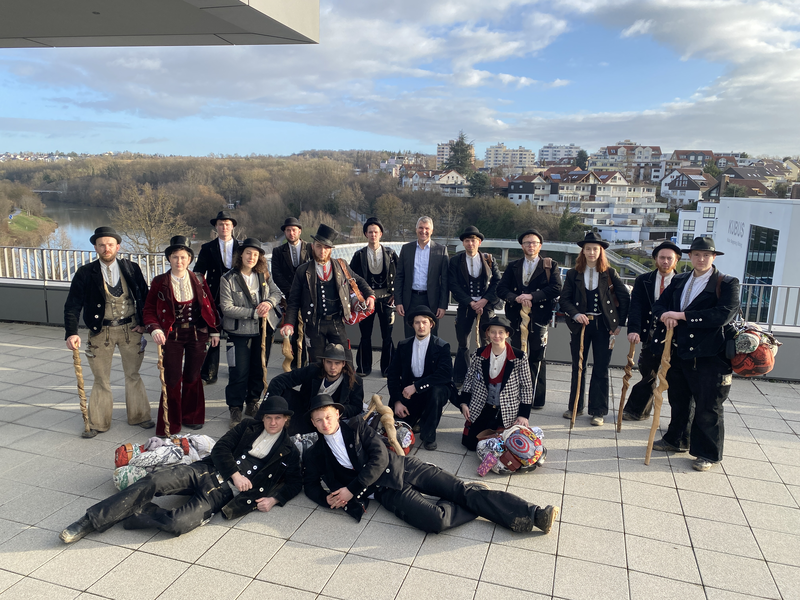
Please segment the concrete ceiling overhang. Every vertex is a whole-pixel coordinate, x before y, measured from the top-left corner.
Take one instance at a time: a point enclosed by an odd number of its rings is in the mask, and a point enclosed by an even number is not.
[[[314,44],[319,42],[319,0],[0,0],[0,48],[41,47],[193,46],[210,45],[240,45]]]

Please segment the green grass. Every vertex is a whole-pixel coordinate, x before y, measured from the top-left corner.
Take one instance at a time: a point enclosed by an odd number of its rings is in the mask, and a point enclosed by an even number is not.
[[[53,221],[51,219],[44,217],[29,216],[24,214],[19,214],[13,218],[9,224],[9,232],[29,232],[37,230],[41,224]]]

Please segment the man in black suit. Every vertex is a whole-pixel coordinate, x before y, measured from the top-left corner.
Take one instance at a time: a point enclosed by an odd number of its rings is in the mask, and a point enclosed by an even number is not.
[[[350,264],[352,271],[363,278],[374,291],[376,298],[374,313],[359,323],[361,338],[356,357],[356,371],[361,376],[368,376],[372,369],[372,333],[376,317],[380,325],[382,342],[380,364],[381,376],[385,378],[392,357],[394,346],[392,336],[395,317],[394,302],[394,291],[398,258],[394,250],[379,244],[383,233],[383,226],[377,218],[371,216],[363,226],[364,235],[368,238],[368,245],[355,253]]]
[[[496,262],[490,254],[479,252],[479,247],[485,236],[474,226],[468,226],[460,236],[465,250],[456,254],[449,262],[448,285],[453,297],[458,304],[455,323],[455,328],[458,346],[454,367],[454,381],[457,386],[463,383],[468,367],[468,351],[471,339],[475,339],[475,329],[472,324],[478,319],[480,332],[485,330],[485,323],[494,317],[494,310],[500,308],[496,290],[501,277]]]
[[[401,457],[389,451],[377,433],[360,418],[339,421],[342,407],[325,394],[316,397],[310,411],[311,420],[319,434],[318,440],[303,456],[303,483],[306,496],[323,507],[343,510],[358,521],[362,518],[373,495],[385,508],[409,524],[426,532],[438,533],[471,521],[480,516],[516,532],[530,532],[535,527],[548,534],[558,514],[558,507],[550,506],[541,508],[507,492],[490,490],[481,482],[467,483],[436,466],[413,457]],[[422,494],[439,498],[428,498]]]
[[[431,333],[437,318],[427,306],[418,306],[407,314],[406,318],[415,331],[415,335],[399,343],[389,369],[387,381],[390,398],[389,404],[393,409],[396,416],[412,426],[420,424],[420,437],[426,450],[431,451],[437,449],[436,432],[444,406],[449,400],[452,381],[452,365],[449,344]]]
[[[505,310],[515,332],[511,342],[512,346],[521,347],[521,328],[523,307],[529,311],[530,321],[528,325],[527,352],[532,377],[534,377],[534,392],[533,409],[538,410],[544,408],[546,396],[546,366],[545,357],[548,335],[548,324],[551,320],[555,301],[561,295],[562,279],[557,262],[547,257],[540,256],[543,240],[542,235],[534,229],[529,229],[517,237],[525,257],[509,264],[502,277],[497,289],[497,294],[500,299],[505,301]]]
[[[227,209],[219,212],[215,218],[210,220],[210,224],[215,227],[217,234],[217,239],[204,243],[201,247],[193,271],[204,275],[218,311],[220,300],[220,281],[222,276],[232,268],[233,260],[240,244],[232,235],[237,222]],[[201,370],[201,379],[208,385],[217,383],[220,357],[220,345],[209,348]]]
[[[73,277],[64,307],[65,341],[70,351],[81,347],[81,341],[77,331],[81,311],[85,323],[89,328],[86,355],[94,377],[88,408],[90,430],[82,432],[82,437],[90,438],[111,428],[113,397],[110,383],[111,365],[115,347],[119,349],[125,378],[125,393],[128,423],[147,429],[155,427],[150,415],[150,407],[144,384],[139,373],[143,359],[145,341],[141,338],[144,331],[142,314],[148,286],[138,265],[126,259],[117,258],[121,237],[112,227],[99,227],[90,239],[98,255],[98,260],[80,267]]]
[[[662,439],[653,445],[653,449],[677,452],[689,451],[696,458],[692,465],[695,470],[706,471],[723,459],[724,426],[723,405],[728,396],[732,381],[732,365],[726,354],[726,329],[739,311],[739,281],[734,277],[722,274],[713,264],[715,258],[722,253],[715,250],[714,239],[697,236],[690,247],[690,256],[694,271],[676,275],[654,306],[653,313],[667,328],[674,330],[671,365],[667,375],[669,386],[669,401],[672,411],[670,424]],[[664,330],[659,330],[652,343],[664,342]]]
[[[448,258],[446,246],[432,242],[433,224],[431,217],[424,216],[419,218],[416,229],[417,241],[407,243],[402,247],[399,259],[395,289],[395,302],[398,314],[403,317],[418,306],[427,306],[433,310],[437,319],[442,319],[449,304],[448,273]],[[406,320],[405,327],[405,337],[414,336],[414,330]],[[438,333],[438,327],[433,333]]]
[[[661,358],[661,347],[655,348],[651,342],[656,323],[653,317],[653,305],[672,281],[677,263],[683,253],[675,243],[667,241],[655,247],[652,252],[657,268],[653,271],[641,275],[636,278],[633,288],[627,323],[628,339],[631,344],[643,343],[637,367],[643,379],[632,387],[628,400],[625,405],[622,416],[623,420],[635,421],[647,419],[652,411],[653,391],[657,372]]]

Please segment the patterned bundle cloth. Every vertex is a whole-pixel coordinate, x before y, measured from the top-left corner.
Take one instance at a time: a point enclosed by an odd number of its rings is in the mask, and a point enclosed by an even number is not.
[[[534,470],[543,463],[546,456],[546,449],[542,441],[544,436],[543,431],[538,427],[530,427],[513,426],[496,436],[479,441],[476,449],[476,453],[481,462],[476,472],[482,477],[490,471],[500,474],[511,472],[525,472]],[[520,464],[521,462],[521,467],[513,471],[507,468],[499,458],[506,452],[512,453]]]
[[[178,464],[190,464],[206,457],[210,454],[215,442],[212,438],[206,435],[199,435],[191,434],[184,436],[173,436],[167,439],[152,437],[143,446],[133,446],[141,450],[132,452],[127,463],[114,470],[113,479],[114,484],[117,489],[122,490],[149,474],[161,468]],[[115,453],[115,460],[118,464],[121,454],[122,445]]]

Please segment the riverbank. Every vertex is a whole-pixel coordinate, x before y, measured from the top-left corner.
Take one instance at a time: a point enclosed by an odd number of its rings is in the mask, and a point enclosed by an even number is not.
[[[58,227],[58,223],[47,217],[39,217],[34,215],[20,214],[16,214],[11,220],[8,225],[9,243],[13,245],[28,247],[38,247],[54,233]]]

